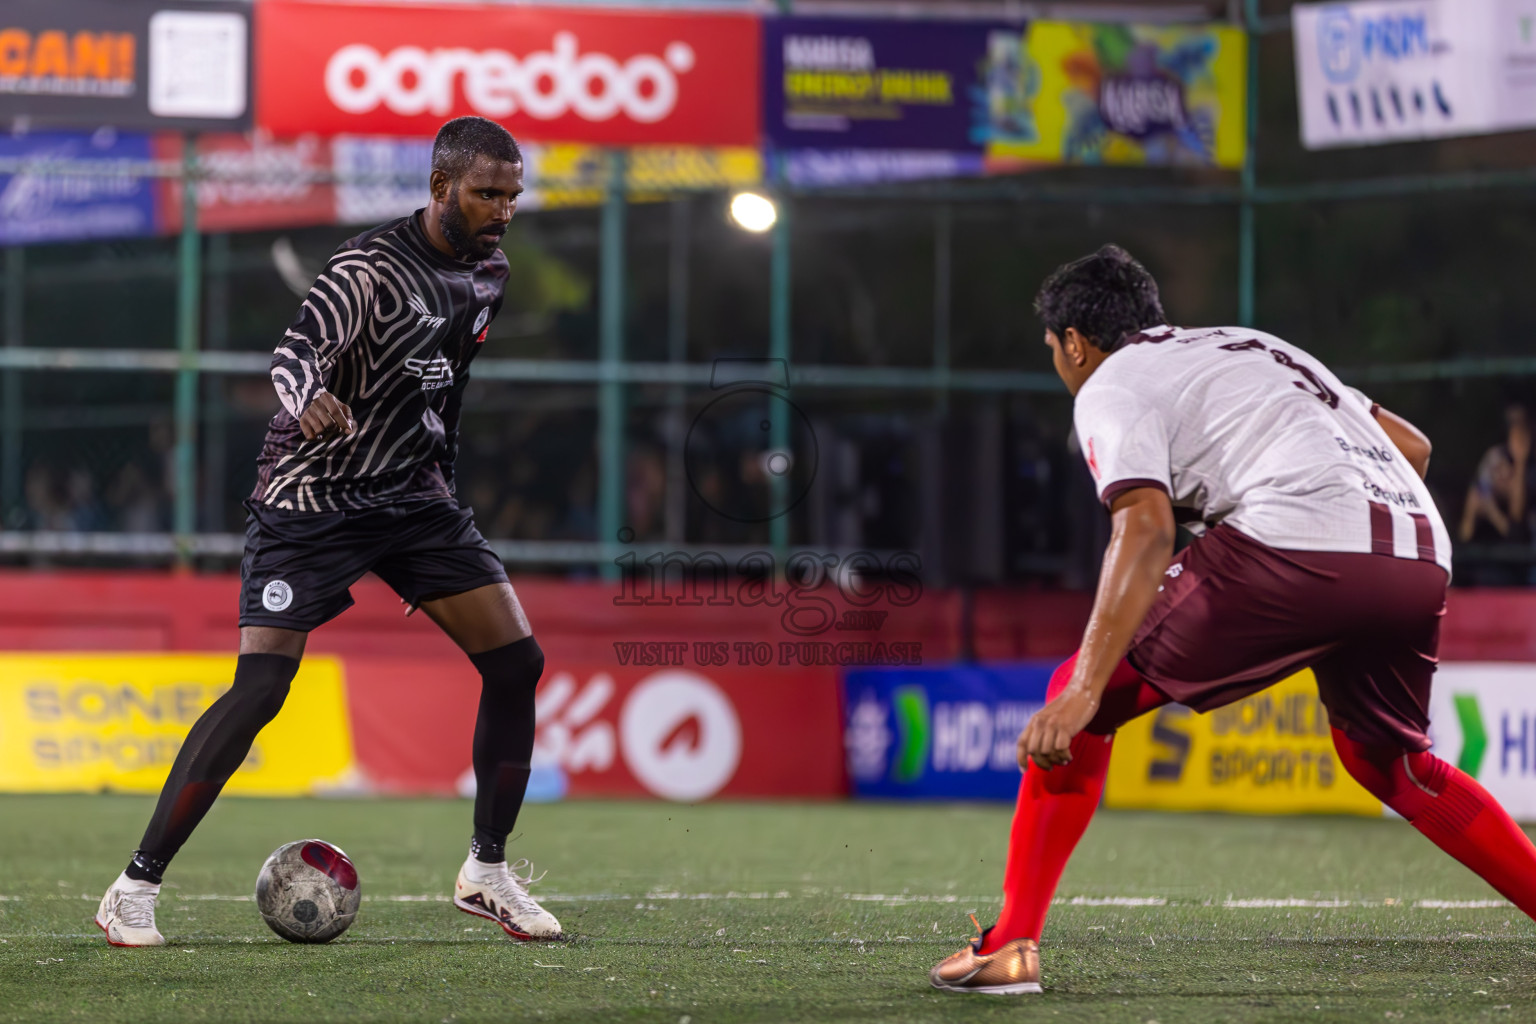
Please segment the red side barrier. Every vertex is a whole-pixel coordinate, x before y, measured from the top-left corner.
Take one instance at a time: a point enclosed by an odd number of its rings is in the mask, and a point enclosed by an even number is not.
[[[232,575],[181,575],[151,572],[0,571],[0,650],[172,650],[227,651],[235,644],[238,579]],[[515,583],[545,650],[592,663],[608,663],[614,641],[724,640],[777,642],[795,638],[783,629],[784,607],[615,605],[616,590],[605,584],[523,579]],[[978,591],[968,612],[959,592],[930,589],[910,608],[887,607],[889,615],[874,638],[829,630],[822,639],[877,639],[921,643],[924,664],[941,663],[962,656],[964,631],[972,630],[975,655],[984,661],[1063,656],[1076,648],[1091,602],[1091,594],[998,590]],[[1453,589],[1442,633],[1442,658],[1459,661],[1536,660],[1536,590]],[[318,652],[399,657],[452,656],[453,646],[422,615],[403,620],[397,600],[383,584],[370,577],[352,588],[358,605],[311,636],[310,649]]]
[[[562,774],[564,791],[573,796],[657,796],[689,802],[710,797],[835,797],[845,793],[839,705],[835,671],[725,668],[617,668],[610,664],[585,664],[550,657],[539,692],[535,766]],[[360,768],[371,786],[383,792],[462,792],[471,779],[471,742],[480,681],[466,662],[346,657],[349,674],[355,749]]]

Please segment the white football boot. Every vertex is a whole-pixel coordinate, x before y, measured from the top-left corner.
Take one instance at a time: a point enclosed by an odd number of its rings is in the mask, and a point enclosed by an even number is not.
[[[165,939],[157,929],[155,922],[155,904],[160,888],[159,884],[131,879],[125,873],[120,875],[102,899],[94,921],[105,933],[110,945],[122,947],[159,946],[165,944]]]
[[[498,924],[511,937],[522,941],[537,940],[558,940],[564,937],[558,920],[533,899],[525,887],[538,879],[532,878],[532,866],[526,858],[515,861],[511,868],[526,870],[528,875],[521,877],[511,871],[505,862],[490,864],[483,863],[470,856],[458,874],[453,903],[461,911],[486,918]]]

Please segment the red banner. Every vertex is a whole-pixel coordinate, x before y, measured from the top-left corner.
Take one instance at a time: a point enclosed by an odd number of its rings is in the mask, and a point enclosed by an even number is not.
[[[657,797],[688,803],[715,797],[834,797],[846,794],[836,669],[630,667],[569,662],[551,657],[538,691],[533,793],[545,797]],[[367,784],[384,793],[472,793],[471,746],[480,682],[465,659],[409,660],[357,656],[345,658],[355,751]]]
[[[235,231],[334,223],[338,218],[334,185],[313,180],[313,175],[331,171],[331,141],[311,135],[277,141],[261,132],[250,136],[239,134],[211,134],[198,137],[198,160],[208,175],[197,184],[198,226],[202,231]],[[176,179],[162,179],[158,229],[169,234],[180,230],[183,204],[181,182]],[[155,136],[154,151],[157,159],[179,161],[183,158],[183,141],[180,135],[162,134]]]
[[[517,6],[369,4],[267,0],[257,10],[257,122],[278,135],[343,133],[430,136],[450,117],[476,114],[496,120],[520,137],[539,140],[626,144],[757,145],[760,119],[759,22],[748,15],[579,10]]]

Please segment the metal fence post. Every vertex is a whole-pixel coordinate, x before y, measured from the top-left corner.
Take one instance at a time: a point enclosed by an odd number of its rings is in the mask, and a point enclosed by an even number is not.
[[[933,361],[934,371],[941,384],[936,393],[936,413],[942,418],[948,414],[950,399],[948,381],[951,365],[952,302],[953,290],[953,209],[948,203],[938,207],[935,219],[935,247]]]
[[[177,341],[180,364],[176,379],[174,416],[175,428],[174,532],[177,536],[180,565],[190,563],[189,543],[196,526],[196,453],[198,400],[197,389],[198,373],[194,362],[199,345],[201,272],[201,240],[198,232],[197,187],[197,136],[189,133],[185,136],[182,182],[182,229],[180,239],[178,300]]]
[[[1258,0],[1245,0],[1244,25],[1247,55],[1246,138],[1241,182],[1239,274],[1239,321],[1242,326],[1253,326],[1256,318],[1256,234],[1255,209],[1256,171],[1259,105],[1259,23]]]
[[[24,401],[20,371],[7,369],[0,379],[0,526],[4,525],[6,516],[22,504],[22,422]],[[25,261],[24,250],[18,246],[6,249],[4,287],[5,303],[3,341],[6,347],[21,347],[24,342]]]
[[[624,151],[617,150],[610,154],[607,192],[601,216],[599,291],[599,356],[603,377],[599,385],[598,434],[598,540],[606,546],[615,544],[624,525],[626,451],[625,446],[625,392],[618,375],[623,363],[626,295],[625,278],[626,185],[627,163]],[[602,567],[603,579],[614,580],[620,578],[620,566],[611,559],[605,559]]]
[[[788,188],[780,190],[777,199],[778,213],[773,228],[770,278],[770,359],[781,361],[787,368],[791,355],[792,275],[791,247],[792,233],[792,201]],[[770,421],[770,446],[773,451],[791,451],[789,409],[781,402],[774,406]],[[789,512],[782,512],[770,519],[770,542],[778,565],[783,566],[790,539]],[[770,475],[772,509],[783,509],[787,502],[790,481],[787,475]]]
[[[689,263],[691,251],[691,230],[692,198],[686,194],[672,198],[671,205],[668,286],[668,362],[680,365],[688,362]],[[687,429],[685,387],[680,384],[671,384],[667,392],[668,415],[666,500],[664,517],[666,538],[669,543],[680,544],[686,540],[687,496],[685,449]]]

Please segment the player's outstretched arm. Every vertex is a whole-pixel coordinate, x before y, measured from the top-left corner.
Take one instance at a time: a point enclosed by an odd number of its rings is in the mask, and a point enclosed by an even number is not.
[[[1432,449],[1431,443],[1425,434],[1408,421],[1378,406],[1375,417],[1394,445],[1421,478],[1425,477]]]
[[[1018,742],[1020,767],[1032,758],[1042,769],[1070,762],[1070,741],[1092,721],[1113,672],[1125,655],[1136,632],[1154,602],[1173,552],[1176,528],[1169,496],[1158,488],[1134,488],[1116,497],[1111,504],[1113,531],[1104,559],[1094,605],[1071,679],[1061,693],[1029,721]]]

